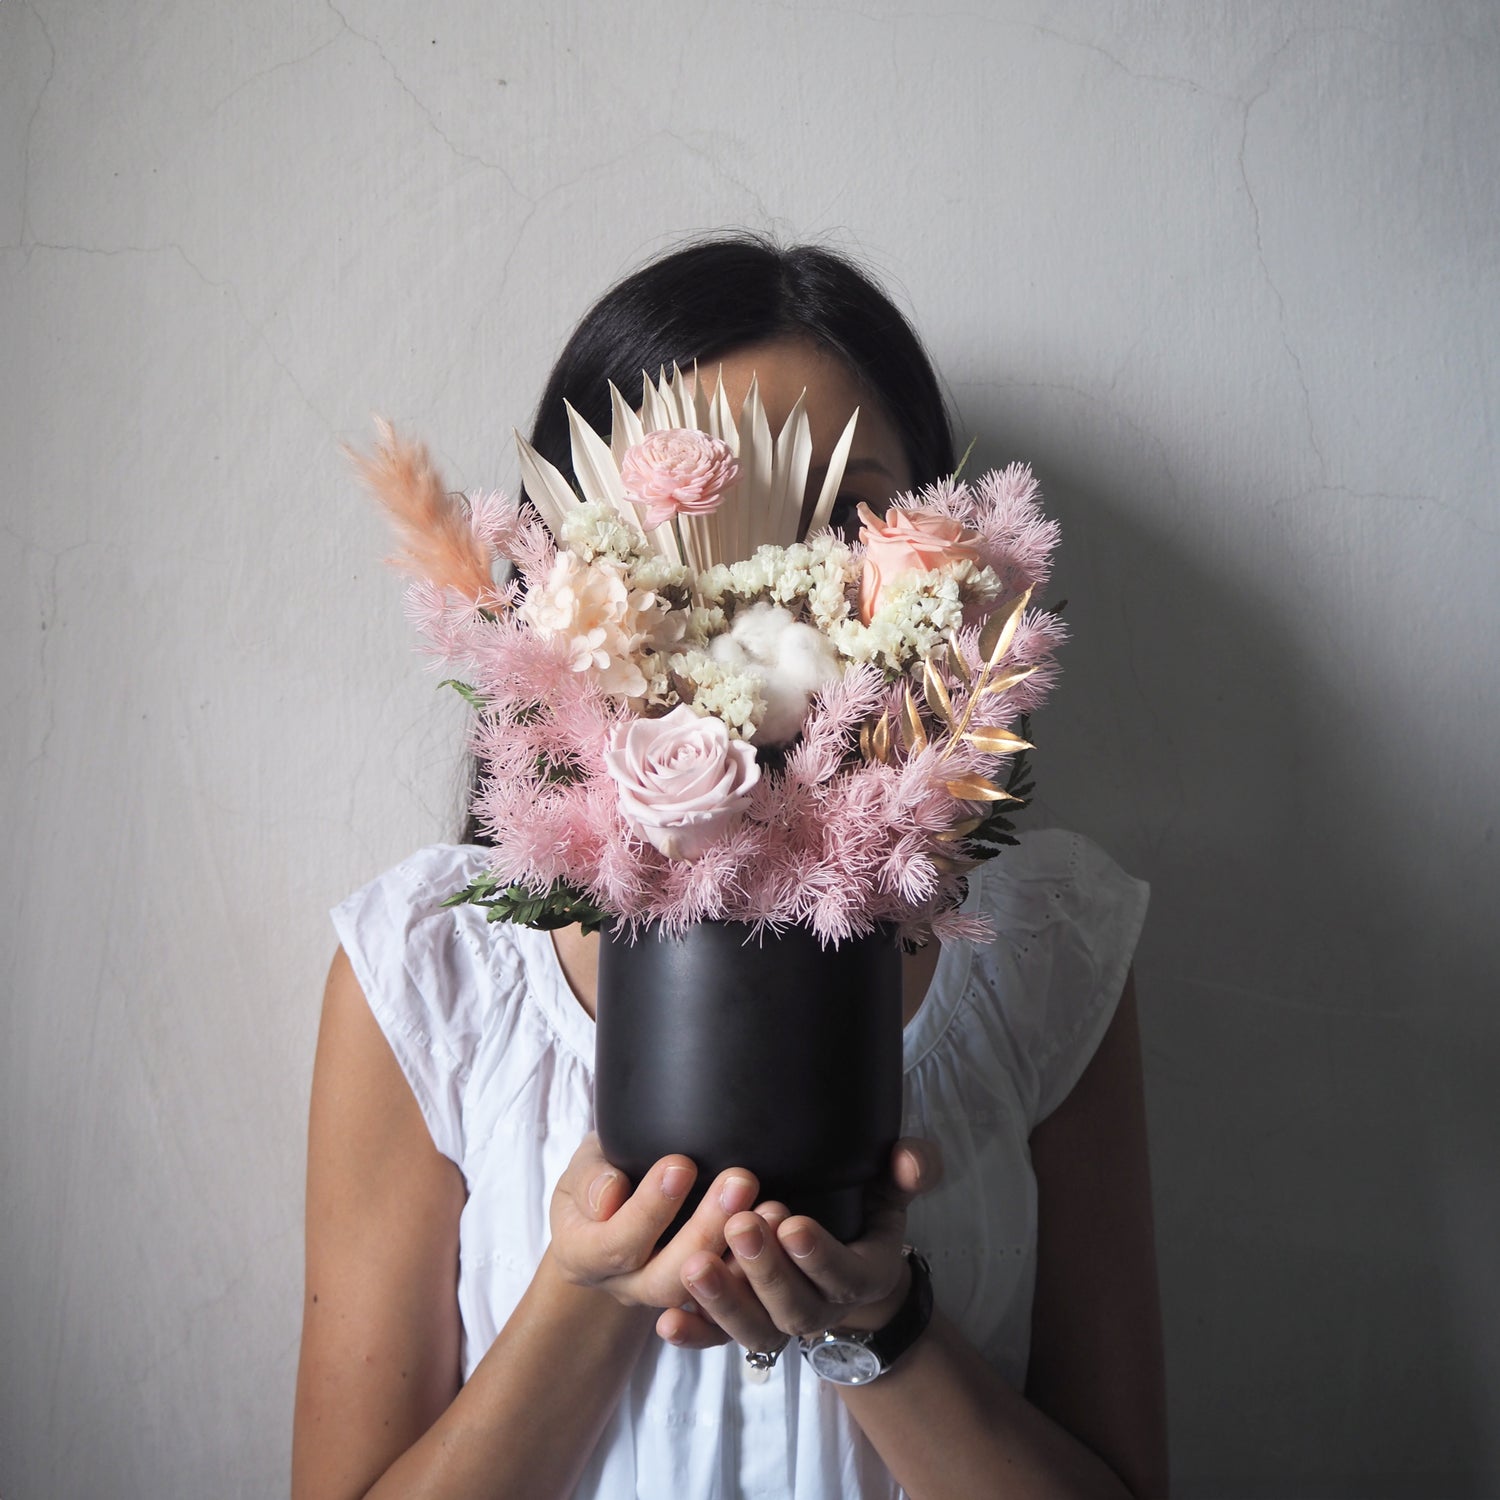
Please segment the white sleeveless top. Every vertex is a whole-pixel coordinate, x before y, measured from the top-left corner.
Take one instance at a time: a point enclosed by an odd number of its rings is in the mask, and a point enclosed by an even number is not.
[[[1108,1029],[1144,917],[1149,891],[1079,834],[1037,831],[971,875],[968,908],[989,911],[999,937],[986,947],[945,946],[925,1002],[904,1032],[904,1132],[941,1142],[944,1182],[910,1209],[908,1238],[930,1258],[936,1301],[1007,1381],[1022,1389],[1027,1368],[1037,1232],[1036,1187],[1027,1143],[1031,1130],[1067,1096]],[[593,1022],[566,985],[548,933],[487,921],[482,909],[439,905],[483,867],[483,848],[441,845],[419,851],[342,902],[332,913],[339,939],[412,1089],[438,1150],[461,1167],[469,1194],[460,1225],[459,1302],[467,1379],[525,1291],[547,1241],[550,1193],[592,1121]],[[837,1397],[797,1358],[783,1358],[767,1383],[753,1383],[736,1344],[704,1352],[677,1349],[652,1338],[574,1493],[592,1500],[731,1500],[754,1496],[819,1500],[894,1500],[903,1495]]]

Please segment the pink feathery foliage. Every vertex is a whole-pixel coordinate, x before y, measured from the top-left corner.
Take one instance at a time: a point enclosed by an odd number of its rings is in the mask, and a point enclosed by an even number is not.
[[[944,943],[970,942],[982,945],[995,939],[995,931],[992,921],[984,914],[951,908],[937,913],[926,923],[915,922],[901,925],[900,936],[919,943],[929,934]]]
[[[515,583],[509,582],[497,588],[490,603],[484,607],[451,589],[441,587],[425,579],[418,579],[408,586],[404,602],[405,615],[423,639],[417,648],[437,666],[469,662],[475,642],[481,637],[488,611],[507,613],[515,603],[518,592]]]
[[[531,508],[500,490],[473,494],[468,497],[469,521],[476,538],[496,556],[510,561],[528,579],[545,575],[550,569],[555,556],[555,542]]]
[[[787,773],[790,780],[807,784],[822,783],[835,775],[857,736],[860,724],[879,711],[887,691],[882,672],[870,665],[853,666],[817,694],[804,721],[801,738],[787,758]]]
[[[477,719],[473,733],[474,750],[482,762],[496,772],[549,791],[560,783],[548,775],[575,779],[582,777],[611,788],[602,757],[610,736],[622,716],[598,692],[569,673],[553,700],[514,698],[505,703],[491,697],[488,711]]]
[[[990,470],[970,484],[948,478],[926,487],[914,497],[914,504],[955,519],[978,534],[979,561],[996,572],[1008,597],[1045,584],[1050,575],[1051,559],[1061,535],[1057,523],[1044,517],[1039,502],[1039,486],[1028,465],[1014,463],[1002,470]]]
[[[557,755],[557,730],[541,717],[488,716],[476,732],[476,747],[487,769],[474,807],[494,841],[490,864],[507,879],[539,891],[562,879],[585,890],[633,931],[652,921],[673,933],[710,916],[745,922],[757,933],[793,925],[808,927],[825,943],[840,943],[882,924],[903,927],[910,936],[926,937],[934,910],[957,905],[963,898],[962,876],[940,867],[932,857],[947,848],[933,838],[965,812],[943,783],[996,763],[968,746],[956,746],[945,759],[934,746],[894,765],[859,763],[824,781],[799,780],[787,771],[768,773],[753,796],[746,819],[737,830],[694,861],[671,861],[627,828],[618,812],[616,787],[594,763],[580,764],[569,782],[539,783],[535,768],[538,754]],[[584,739],[605,733],[598,723]]]
[[[495,556],[509,556],[508,541],[511,534],[522,519],[520,507],[502,491],[472,492],[467,495],[469,523],[475,538]]]
[[[618,838],[613,790],[602,785],[603,777],[589,777],[574,783],[538,784],[536,779],[515,774],[510,768],[489,768],[473,805],[493,843],[490,866],[505,878],[540,892],[561,878],[585,886],[590,882],[579,879],[579,872],[596,868],[611,843]]]
[[[475,686],[496,705],[546,703],[559,705],[588,704],[603,699],[581,674],[571,672],[563,643],[539,637],[511,615],[477,625],[468,642]]]

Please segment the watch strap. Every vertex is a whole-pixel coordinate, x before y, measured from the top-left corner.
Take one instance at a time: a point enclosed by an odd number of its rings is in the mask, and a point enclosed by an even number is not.
[[[865,1344],[879,1359],[883,1368],[888,1368],[914,1344],[930,1323],[933,1309],[933,1297],[930,1268],[925,1258],[914,1247],[906,1246],[903,1252],[912,1272],[907,1294],[901,1306],[889,1322],[868,1337]]]
[[[800,1340],[801,1350],[822,1377],[841,1384],[863,1384],[884,1374],[918,1339],[930,1323],[934,1305],[929,1264],[924,1257],[910,1245],[902,1250],[910,1268],[910,1279],[907,1292],[900,1307],[887,1324],[873,1332],[832,1330]],[[856,1346],[874,1359],[877,1369],[856,1378],[844,1379],[827,1368],[826,1357],[832,1348],[850,1348]]]

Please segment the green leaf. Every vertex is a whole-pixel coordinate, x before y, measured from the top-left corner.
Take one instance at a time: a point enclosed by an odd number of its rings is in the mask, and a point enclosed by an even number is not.
[[[477,711],[485,712],[488,708],[488,702],[473,686],[458,679],[445,679],[437,685],[441,687],[451,687]]]
[[[597,931],[611,916],[584,892],[560,880],[545,891],[537,892],[519,884],[505,882],[492,872],[487,871],[474,879],[468,886],[448,897],[442,904],[449,907],[469,903],[485,908],[487,919],[548,930],[579,923],[586,932]]]

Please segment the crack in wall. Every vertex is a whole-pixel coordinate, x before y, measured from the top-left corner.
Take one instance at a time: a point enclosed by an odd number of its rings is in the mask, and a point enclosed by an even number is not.
[[[313,400],[290,367],[280,357],[264,332],[264,324],[257,325],[246,310],[236,284],[229,280],[210,277],[186,252],[180,243],[172,241],[154,245],[94,246],[71,243],[33,240],[25,249],[28,263],[34,250],[42,250],[108,257],[131,254],[147,255],[174,253],[205,286],[226,292],[233,302],[240,319],[274,364],[286,377],[305,406],[328,431],[335,425]]]
[[[313,59],[338,41],[343,32],[337,32],[309,51],[296,57],[284,60],[251,74],[213,104],[207,111],[207,117],[211,118],[233,99],[256,83],[274,74],[303,64]]]
[[[354,28],[333,0],[324,0],[327,7],[337,18],[346,32],[369,45],[385,65],[395,83],[423,115],[432,130],[455,157],[478,165],[498,173],[516,195],[529,203],[535,203],[536,199],[521,189],[504,166],[500,163],[463,148],[456,144],[443,128],[432,110],[406,82],[380,42],[375,38]]]
[[[56,49],[45,21],[35,6],[23,0],[24,7],[35,19],[41,30],[49,52],[48,68],[35,102],[27,119],[24,135],[22,157],[21,220],[18,239],[15,245],[2,247],[10,249],[23,248],[27,242],[29,224],[31,156],[33,129],[47,91],[54,79],[57,63]]]
[[[1301,359],[1289,336],[1287,310],[1284,296],[1270,270],[1265,251],[1261,209],[1250,181],[1246,158],[1251,112],[1272,88],[1278,64],[1301,32],[1293,31],[1287,35],[1265,63],[1266,77],[1261,89],[1242,102],[1240,139],[1236,159],[1240,177],[1251,211],[1256,260],[1264,280],[1276,303],[1278,328],[1283,349],[1291,363],[1300,392],[1308,443],[1316,459],[1320,476],[1326,485],[1329,479],[1329,465],[1316,431],[1309,386]]]
[[[27,534],[7,524],[0,528],[19,544],[23,560],[34,558],[47,559],[39,579],[33,579],[32,587],[37,617],[38,642],[36,662],[38,674],[44,689],[48,683],[50,646],[56,638],[59,593],[58,574],[65,558],[92,545],[92,539],[88,537],[55,549],[44,546]],[[46,760],[55,724],[52,695],[44,691],[29,701],[40,704],[44,714],[44,721],[36,749],[26,757],[27,770]],[[19,696],[24,703],[30,697],[23,688]]]
[[[1426,493],[1359,490],[1346,485],[1329,483],[1307,488],[1278,498],[1270,504],[1272,512],[1280,512],[1283,508],[1301,505],[1321,495],[1341,496],[1349,500],[1382,502],[1432,509],[1456,524],[1480,536],[1492,539],[1500,537],[1500,530],[1485,526],[1455,504],[1436,495]]]

